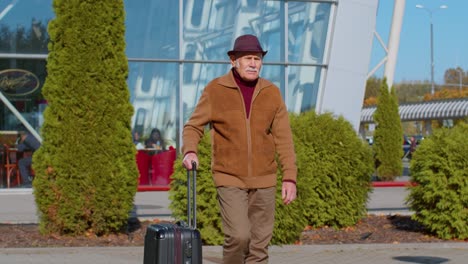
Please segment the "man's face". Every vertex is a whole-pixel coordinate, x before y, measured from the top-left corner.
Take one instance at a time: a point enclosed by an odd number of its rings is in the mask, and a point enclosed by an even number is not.
[[[230,57],[232,66],[236,69],[242,79],[246,81],[253,81],[259,78],[260,70],[262,66],[262,53],[250,52],[241,52],[243,53],[238,53]]]

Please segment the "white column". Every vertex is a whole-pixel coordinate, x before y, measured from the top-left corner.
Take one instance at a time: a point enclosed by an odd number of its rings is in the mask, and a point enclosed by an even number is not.
[[[394,74],[396,66],[398,52],[400,39],[400,35],[405,7],[405,0],[395,0],[394,7],[392,22],[390,32],[388,43],[388,49],[387,60],[385,65],[384,76],[387,77],[387,81],[389,89],[391,88],[393,84]]]

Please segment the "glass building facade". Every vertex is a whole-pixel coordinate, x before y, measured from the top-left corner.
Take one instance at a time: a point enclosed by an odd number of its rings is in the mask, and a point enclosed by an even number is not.
[[[144,137],[148,136],[152,128],[159,128],[167,142],[177,148],[180,144],[180,132],[184,122],[188,119],[205,85],[215,77],[225,74],[231,68],[226,52],[231,49],[236,37],[243,34],[254,34],[258,36],[264,49],[268,50],[261,76],[272,81],[280,88],[290,111],[299,112],[314,109],[322,73],[326,68],[324,61],[331,12],[335,1],[314,1],[206,0],[161,1],[147,0],[134,1],[126,0],[125,4],[126,16],[126,52],[129,62],[128,84],[131,94],[131,101],[135,109],[132,125]],[[53,19],[52,0],[18,0],[14,1],[2,1],[0,21],[0,75],[2,94],[14,106],[14,110],[0,103],[0,130],[15,130],[26,120],[39,134],[42,121],[42,112],[46,104],[41,92],[46,76],[47,36],[47,22]],[[8,80],[18,79],[25,75],[32,79],[28,88],[11,88]],[[15,108],[20,113],[24,120],[13,113]]]
[[[317,109],[326,95],[324,88],[330,61],[330,53],[339,0],[296,1],[274,0],[125,0],[126,24],[126,51],[129,65],[128,86],[135,111],[131,126],[145,138],[153,128],[158,128],[169,146],[180,149],[182,127],[192,112],[206,84],[213,79],[228,72],[231,66],[226,52],[232,48],[235,38],[243,34],[257,34],[263,47],[269,53],[265,56],[261,76],[275,83],[280,89],[289,111],[296,113]],[[47,74],[46,67],[48,35],[47,24],[54,16],[51,0],[9,0],[0,2],[0,130],[4,134],[13,133],[22,125],[39,137],[43,120],[42,113],[47,104],[41,92]]]

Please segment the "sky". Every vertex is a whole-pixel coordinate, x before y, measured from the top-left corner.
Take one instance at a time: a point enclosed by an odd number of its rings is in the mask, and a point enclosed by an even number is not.
[[[466,73],[468,69],[468,0],[406,0],[405,9],[400,37],[399,49],[395,71],[394,82],[409,81],[431,81],[430,38],[430,15],[427,10],[416,8],[418,4],[432,10],[434,54],[434,80],[436,84],[444,83],[444,74],[447,69],[461,67]],[[376,25],[376,30],[387,46],[393,13],[394,0],[379,0],[379,4]],[[369,69],[370,72],[386,55],[379,41],[374,36],[373,47]],[[384,64],[374,75],[380,78],[383,77]],[[440,9],[440,5],[448,5],[447,9]]]

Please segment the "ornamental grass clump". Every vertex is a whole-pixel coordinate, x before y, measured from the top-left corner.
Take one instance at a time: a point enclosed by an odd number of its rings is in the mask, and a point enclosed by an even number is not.
[[[410,193],[407,198],[407,202],[411,210],[416,213],[411,217],[422,224],[431,232],[444,239],[468,239],[468,141],[467,137],[468,133],[468,124],[462,123],[452,128],[442,128],[434,131],[434,134],[423,140],[413,155],[410,165],[411,179],[417,185],[409,188]]]

